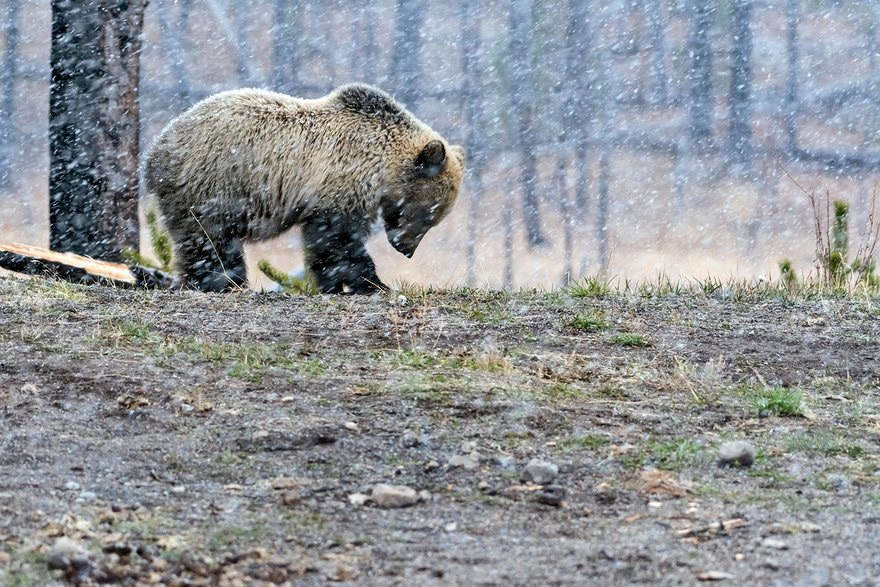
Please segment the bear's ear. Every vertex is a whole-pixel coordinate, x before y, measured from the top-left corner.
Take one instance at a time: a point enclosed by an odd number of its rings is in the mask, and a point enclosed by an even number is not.
[[[446,152],[444,144],[438,140],[432,140],[424,147],[417,157],[415,163],[416,170],[418,174],[426,177],[433,177],[439,174],[442,170],[446,160]]]

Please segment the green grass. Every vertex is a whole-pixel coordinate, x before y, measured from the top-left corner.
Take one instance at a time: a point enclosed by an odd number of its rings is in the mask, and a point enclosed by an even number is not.
[[[590,313],[580,313],[570,320],[568,324],[571,328],[586,332],[596,332],[608,329],[609,325],[604,319],[601,313],[594,311]]]
[[[616,345],[627,347],[647,347],[651,345],[650,341],[645,336],[634,333],[622,333],[611,336],[609,340]]]
[[[802,402],[800,393],[791,389],[780,387],[763,387],[747,391],[752,411],[759,417],[775,416],[788,417],[794,417],[802,415]]]
[[[672,470],[679,470],[692,462],[701,450],[701,446],[697,442],[690,438],[679,438],[652,444],[650,448],[651,459],[659,469]]]
[[[867,456],[867,451],[862,445],[848,442],[830,430],[820,430],[816,431],[802,431],[789,438],[786,447],[788,451],[820,455],[829,457],[838,456],[845,456],[852,459],[859,459]]]
[[[613,290],[610,280],[595,277],[587,277],[569,286],[568,291],[569,295],[576,298],[586,298],[601,299],[610,295]]]

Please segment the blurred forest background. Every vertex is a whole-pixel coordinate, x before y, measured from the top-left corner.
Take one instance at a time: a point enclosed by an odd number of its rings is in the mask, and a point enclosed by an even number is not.
[[[384,280],[402,279],[441,285],[550,286],[598,272],[626,278],[651,278],[661,271],[671,276],[755,277],[775,274],[778,259],[791,257],[800,271],[810,268],[815,254],[813,218],[804,189],[846,200],[851,204],[853,240],[858,240],[870,210],[880,167],[880,2],[833,0],[454,0],[446,3],[421,0],[151,0],[146,11],[140,77],[142,151],[171,118],[205,95],[240,86],[265,87],[304,97],[318,97],[341,83],[364,81],[386,89],[447,139],[466,146],[469,167],[464,191],[452,215],[428,235],[412,262],[397,255],[380,235],[369,244]],[[48,241],[48,110],[51,13],[48,0],[0,0],[0,240],[45,245]],[[275,240],[248,248],[250,264],[264,257],[282,269],[293,270],[303,264],[297,229]]]

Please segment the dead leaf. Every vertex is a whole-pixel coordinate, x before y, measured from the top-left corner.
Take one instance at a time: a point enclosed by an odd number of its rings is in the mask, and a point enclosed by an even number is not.
[[[689,488],[685,487],[667,471],[653,470],[646,470],[641,473],[639,491],[644,494],[662,494],[677,497],[683,497],[687,495],[691,492]]]
[[[701,581],[717,581],[733,579],[734,575],[733,574],[721,571],[707,571],[696,574],[696,578]]]

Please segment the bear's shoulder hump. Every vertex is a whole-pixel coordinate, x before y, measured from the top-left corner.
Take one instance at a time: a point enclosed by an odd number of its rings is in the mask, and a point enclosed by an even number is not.
[[[407,125],[411,124],[410,117],[406,110],[389,95],[380,89],[364,84],[351,84],[337,88],[334,98],[344,109],[360,114],[371,117],[379,118],[389,123]]]

